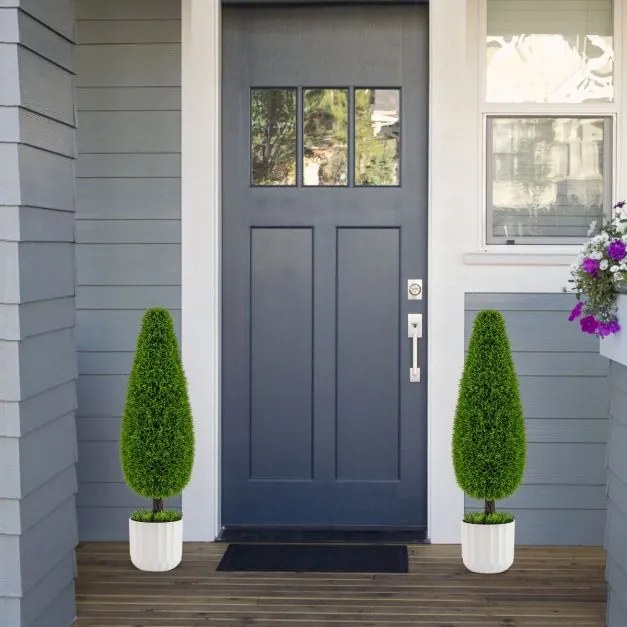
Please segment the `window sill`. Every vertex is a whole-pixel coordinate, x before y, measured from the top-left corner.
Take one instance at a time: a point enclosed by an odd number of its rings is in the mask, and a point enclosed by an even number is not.
[[[512,251],[489,250],[480,252],[465,253],[463,256],[463,262],[467,265],[493,265],[540,266],[569,266],[574,262],[579,251],[578,245],[571,251],[566,250],[546,251],[529,251],[529,249]]]

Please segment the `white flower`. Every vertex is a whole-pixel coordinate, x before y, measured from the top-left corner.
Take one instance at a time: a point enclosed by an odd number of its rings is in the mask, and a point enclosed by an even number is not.
[[[599,251],[595,251],[589,256],[592,258],[597,260],[601,260],[603,257],[603,253]]]
[[[609,236],[606,232],[602,232],[600,236],[602,242],[606,242],[609,240]]]
[[[624,278],[625,275],[619,272],[618,272],[613,275],[613,282],[615,283],[619,283],[623,282]]]
[[[607,270],[609,263],[608,265],[608,260],[604,259],[600,262],[600,269],[603,270]]]
[[[610,268],[610,272],[615,273],[619,271],[619,266],[615,265]]]
[[[589,227],[589,229],[587,233],[588,236],[592,236],[593,234],[596,230],[597,225],[597,221],[595,220],[596,221],[592,221]]]

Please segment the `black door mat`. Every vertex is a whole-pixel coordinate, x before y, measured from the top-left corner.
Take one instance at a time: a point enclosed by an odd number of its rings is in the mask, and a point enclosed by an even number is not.
[[[354,573],[408,573],[407,547],[403,545],[309,545],[287,544],[230,544],[216,570],[224,571],[265,572],[331,572]]]

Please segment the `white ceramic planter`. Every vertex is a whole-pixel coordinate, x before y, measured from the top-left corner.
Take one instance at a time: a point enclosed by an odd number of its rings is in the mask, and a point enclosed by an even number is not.
[[[512,566],[514,559],[515,535],[515,521],[509,523],[493,525],[485,524],[470,524],[462,521],[462,554],[463,562],[467,569],[475,573],[490,574],[504,572]]]
[[[133,565],[142,571],[161,572],[172,570],[180,564],[182,556],[183,521],[156,523],[140,522],[129,520],[129,533],[130,555]]]

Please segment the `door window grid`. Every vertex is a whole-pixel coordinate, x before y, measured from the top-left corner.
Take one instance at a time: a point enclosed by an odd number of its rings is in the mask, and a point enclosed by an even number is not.
[[[615,178],[614,164],[617,104],[614,94],[621,70],[615,67],[613,34],[620,19],[612,0],[582,0],[578,17],[568,22],[552,19],[556,6],[564,0],[535,1],[525,4],[517,0],[479,0],[480,7],[482,76],[481,107],[485,133],[483,167],[484,177],[482,242],[484,246],[513,245],[578,245],[586,239],[588,228],[581,225],[583,218],[595,219],[600,215],[610,216]],[[605,67],[600,74],[590,75],[590,82],[571,92],[547,91],[551,81],[535,85],[533,89],[521,84],[518,90],[510,90],[505,97],[495,97],[494,66],[490,67],[503,44],[510,46],[517,42],[537,43],[527,32],[541,35],[534,52],[544,56],[543,48],[550,38],[553,44],[570,42],[573,52],[587,57],[581,68],[593,63],[597,51],[593,39],[601,38],[604,47]],[[529,134],[527,147],[519,141],[511,134],[509,154],[506,158],[495,144],[503,141],[503,126],[495,133],[495,125],[508,124]],[[527,167],[510,168],[511,172],[523,173],[528,180],[503,180],[505,172],[500,168],[501,181],[496,180],[497,170],[509,159],[512,163],[527,160]],[[496,207],[498,196],[502,202],[510,189],[512,206]],[[523,181],[528,187],[526,202],[521,204]],[[563,129],[571,127],[571,138],[564,142]],[[572,39],[572,29],[583,32],[585,37]],[[522,28],[519,14],[524,9],[527,15]],[[561,171],[567,175],[560,179],[553,175]],[[521,81],[529,74],[517,73]],[[553,125],[553,137],[546,129]],[[552,27],[562,24],[561,32]],[[572,157],[572,163],[563,163]],[[579,165],[573,160],[582,159]]]
[[[250,135],[251,187],[401,187],[401,89],[397,87],[253,87],[250,93]]]

